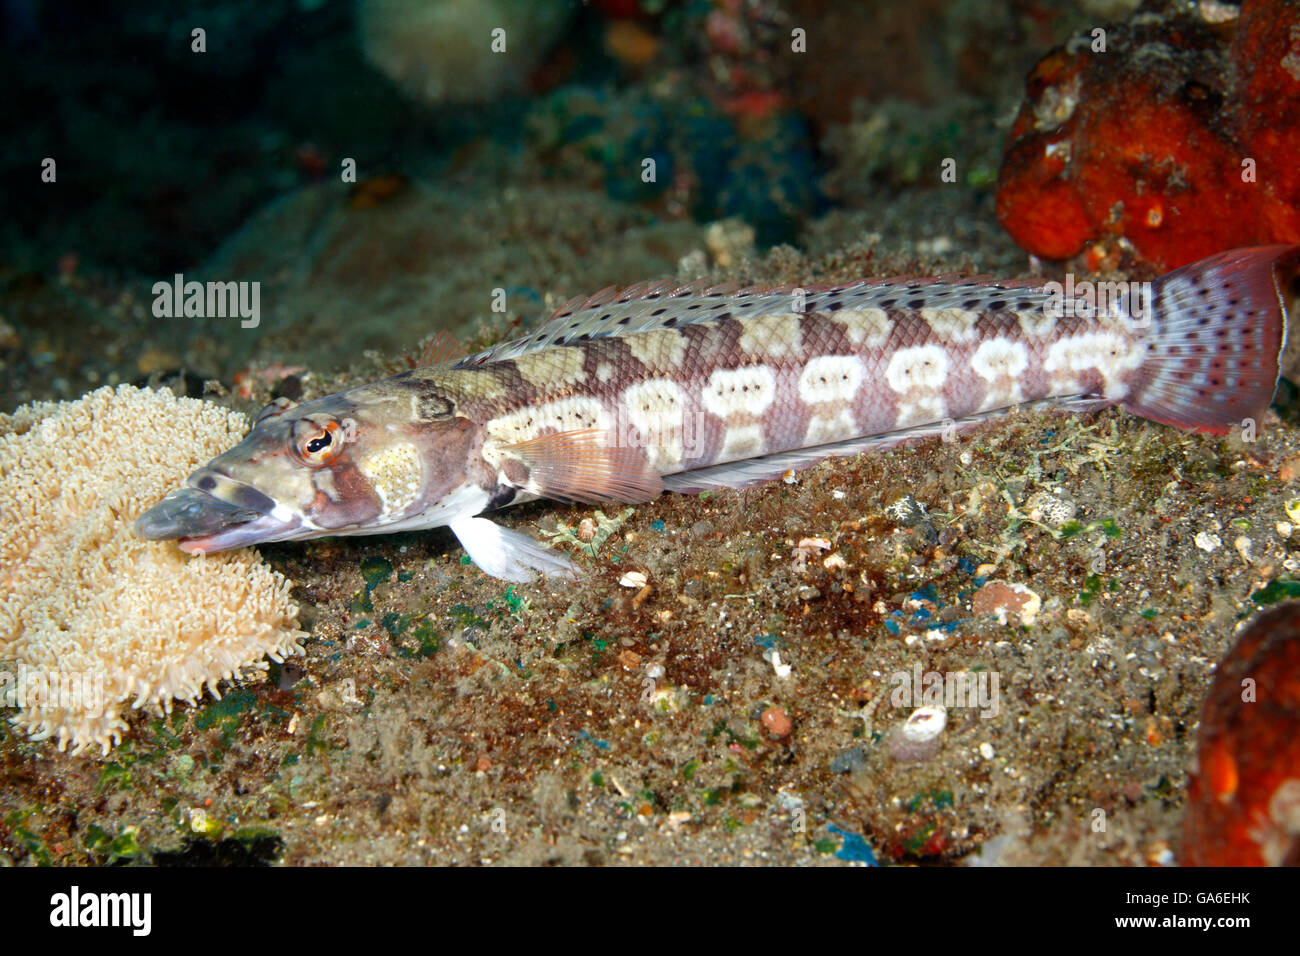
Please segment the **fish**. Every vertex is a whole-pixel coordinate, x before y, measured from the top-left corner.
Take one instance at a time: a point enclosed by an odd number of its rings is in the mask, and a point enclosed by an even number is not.
[[[524,583],[541,574],[570,579],[581,572],[572,559],[484,516],[508,505],[539,499],[582,504],[647,502],[664,492],[693,493],[747,487],[834,457],[883,450],[910,439],[964,429],[1030,403],[1086,412],[1114,405],[1157,423],[1219,435],[1258,423],[1274,395],[1286,336],[1286,300],[1300,246],[1273,245],[1227,251],[1131,288],[1069,283],[953,276],[872,278],[832,285],[737,288],[660,280],[569,301],[533,333],[468,356],[431,359],[408,371],[302,403],[279,399],[264,407],[242,441],[198,469],[134,522],[134,532],[147,540],[176,539],[182,551],[197,555],[271,542],[449,527],[474,564],[493,577]]]

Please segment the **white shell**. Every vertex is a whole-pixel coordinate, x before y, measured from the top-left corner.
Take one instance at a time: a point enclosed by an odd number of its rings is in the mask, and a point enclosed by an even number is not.
[[[927,707],[917,708],[909,717],[901,729],[902,735],[908,740],[914,742],[925,742],[936,738],[944,729],[946,725],[946,709],[942,707]]]

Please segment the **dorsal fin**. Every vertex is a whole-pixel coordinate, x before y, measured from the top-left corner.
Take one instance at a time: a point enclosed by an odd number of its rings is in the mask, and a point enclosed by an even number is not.
[[[454,335],[445,330],[440,330],[429,341],[422,350],[418,359],[418,367],[424,367],[459,361],[467,357],[468,351]]]
[[[873,278],[844,284],[821,284],[737,287],[737,283],[711,284],[704,280],[683,284],[671,279],[650,280],[619,290],[611,286],[585,298],[579,297],[564,303],[536,332],[460,360],[455,367],[466,368],[576,341],[628,334],[711,321],[722,315],[741,318],[797,311],[795,291],[801,292],[802,312],[878,307],[897,303],[909,289],[930,308],[956,307],[973,299],[982,304],[1004,298],[1007,291],[1026,297],[1043,294],[1044,280],[996,280],[983,276]]]

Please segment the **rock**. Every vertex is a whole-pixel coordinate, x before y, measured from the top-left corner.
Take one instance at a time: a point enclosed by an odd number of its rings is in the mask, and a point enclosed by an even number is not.
[[[1212,553],[1222,545],[1222,539],[1216,534],[1202,530],[1198,532],[1194,537],[1195,546],[1199,549],[1208,553]]]
[[[885,508],[885,515],[901,527],[912,528],[925,520],[925,508],[910,495],[904,495],[893,502]]]
[[[779,706],[766,708],[763,712],[760,719],[764,728],[773,738],[780,739],[788,736],[792,730],[792,720],[784,708]]]
[[[1041,597],[1025,585],[1000,581],[989,581],[972,598],[972,614],[977,615],[996,614],[1000,623],[1007,624],[1009,620],[1027,627],[1033,624],[1041,607]]]
[[[866,767],[866,754],[864,749],[860,744],[840,751],[832,758],[829,765],[831,772],[836,774],[856,772]]]
[[[910,543],[914,550],[924,551],[937,545],[939,540],[938,531],[930,521],[926,520],[914,526],[909,536]]]

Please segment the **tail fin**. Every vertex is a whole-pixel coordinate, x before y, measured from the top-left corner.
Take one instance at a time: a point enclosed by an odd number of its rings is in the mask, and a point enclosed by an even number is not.
[[[1129,392],[1121,404],[1133,413],[1162,423],[1222,435],[1247,418],[1258,420],[1271,401],[1279,378],[1279,360],[1287,338],[1285,300],[1276,267],[1297,262],[1300,246],[1271,245],[1229,251],[1180,268],[1154,281],[1151,309],[1153,328],[1146,358],[1134,374]]]

